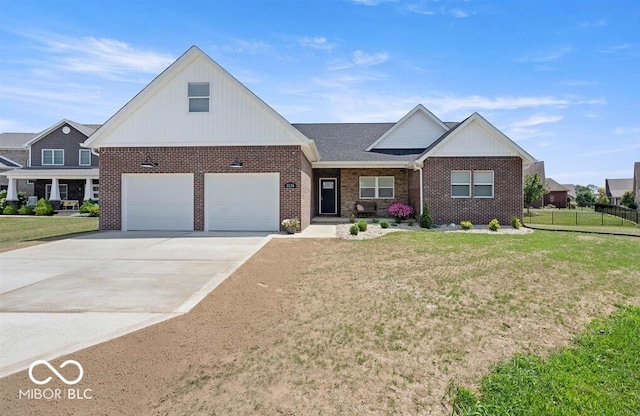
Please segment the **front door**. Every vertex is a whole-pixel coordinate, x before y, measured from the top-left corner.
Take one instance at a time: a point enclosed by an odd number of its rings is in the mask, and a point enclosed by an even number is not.
[[[320,201],[320,214],[337,214],[337,196],[336,192],[337,184],[337,179],[333,178],[331,179],[320,179],[319,187],[320,189],[319,193]]]

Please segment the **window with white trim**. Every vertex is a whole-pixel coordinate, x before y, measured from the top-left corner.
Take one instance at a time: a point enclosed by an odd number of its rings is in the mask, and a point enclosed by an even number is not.
[[[66,184],[59,184],[60,201],[61,200],[67,200],[68,198],[68,185]],[[50,199],[51,191],[51,184],[46,184],[45,195],[45,199],[49,200]]]
[[[188,89],[189,112],[209,112],[210,82],[188,82]]]
[[[42,165],[64,165],[64,149],[42,149]]]
[[[451,194],[452,198],[467,198],[471,197],[471,171],[467,170],[468,171],[451,171]]]
[[[473,172],[473,185],[474,189],[473,194],[475,198],[494,198],[494,171],[482,171],[478,170]]]
[[[379,177],[359,177],[359,197],[362,199],[385,198],[394,198],[394,189],[395,185],[393,176],[383,176]]]
[[[99,201],[99,184],[93,184],[92,187],[92,200],[97,201]]]
[[[79,152],[79,165],[82,166],[90,166],[91,164],[91,150],[87,149],[80,149]]]

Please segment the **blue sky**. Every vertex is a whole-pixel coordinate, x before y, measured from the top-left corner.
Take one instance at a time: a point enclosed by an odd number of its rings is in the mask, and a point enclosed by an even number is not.
[[[444,121],[459,121],[477,111],[547,166],[547,175],[562,183],[604,185],[604,178],[632,177],[633,162],[640,160],[640,1],[514,1],[354,0],[296,1],[140,1],[0,0],[0,132],[38,132],[64,118],[84,123],[102,123],[194,43],[291,122],[395,122],[420,102]]]

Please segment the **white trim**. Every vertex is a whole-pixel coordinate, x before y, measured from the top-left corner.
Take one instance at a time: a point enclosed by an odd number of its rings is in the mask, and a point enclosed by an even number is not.
[[[450,183],[451,199],[466,199],[472,197],[472,181],[473,175],[471,170],[450,170]],[[469,182],[453,182],[453,173],[469,173]],[[453,190],[453,186],[468,186],[469,190],[468,195],[454,195]]]
[[[473,198],[482,199],[490,199],[495,197],[495,174],[493,170],[472,170],[472,179],[473,193],[472,191]],[[485,173],[490,172],[491,174],[491,183],[476,183],[475,176],[476,171],[477,172]],[[491,196],[477,196],[475,190],[476,185],[481,186],[491,186]]]
[[[91,166],[91,161],[92,157],[91,150],[89,149],[79,149],[78,158],[78,165],[81,166]],[[87,164],[83,164],[82,161],[82,153],[84,152],[88,152],[89,154],[89,163]]]
[[[39,133],[33,138],[29,142],[25,143],[24,147],[29,147],[33,144],[45,137],[55,130],[66,124],[70,125],[84,135],[88,137],[95,131],[91,128],[72,121],[66,119],[62,119],[57,123],[43,131]],[[89,132],[89,130],[93,130],[94,131]]]
[[[312,162],[312,168],[391,168],[406,169],[413,164],[413,161],[320,161],[318,162]]]
[[[326,214],[333,215],[337,214],[338,199],[337,188],[337,178],[319,178],[318,187],[318,214]],[[327,181],[333,181],[334,185],[334,212],[322,212],[322,180]]]
[[[84,179],[88,178],[95,179],[99,179],[99,168],[94,168],[92,169],[16,169],[1,173],[0,176],[5,176],[9,178],[22,179],[50,179],[54,177],[65,179]]]
[[[41,166],[64,166],[65,155],[64,154],[64,149],[41,149]],[[44,158],[45,160],[44,153],[51,150],[52,154],[52,163],[48,164],[44,164]],[[61,151],[62,153],[62,163],[55,163],[55,152],[57,151]]]
[[[211,111],[211,83],[208,81],[195,81],[191,82],[187,82],[187,111],[189,114],[208,113]],[[189,95],[189,87],[192,85],[206,85],[208,88],[208,95],[204,96],[198,96],[194,95],[194,96]],[[192,99],[207,99],[207,111],[191,111],[191,103]]]
[[[68,199],[68,184],[58,184],[59,194],[60,200],[64,200]],[[45,184],[45,198],[46,200],[50,200],[50,199],[52,184]],[[63,192],[66,194],[66,198],[62,198],[63,191],[62,190],[63,186],[66,190]]]
[[[359,186],[359,190],[358,194],[360,199],[395,199],[395,176],[386,176],[359,176],[358,178]],[[375,197],[363,197],[361,193],[362,186],[361,185],[361,180],[364,178],[371,178],[375,179],[375,184],[374,188],[375,192]],[[392,196],[385,196],[383,197],[379,196],[379,192],[380,188],[379,181],[380,178],[391,178],[393,181]],[[381,187],[384,189],[390,189],[387,187]],[[365,187],[368,188],[370,187]]]

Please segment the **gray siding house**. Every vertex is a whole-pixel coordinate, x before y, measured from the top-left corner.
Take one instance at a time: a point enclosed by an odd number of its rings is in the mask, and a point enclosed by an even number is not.
[[[38,134],[34,133],[0,133],[0,190],[8,190],[8,178],[2,175],[2,173],[8,171],[27,166],[29,157],[29,151],[26,144],[34,138]],[[23,192],[29,196],[33,194],[34,185],[29,181],[22,179],[16,181],[16,192]]]

